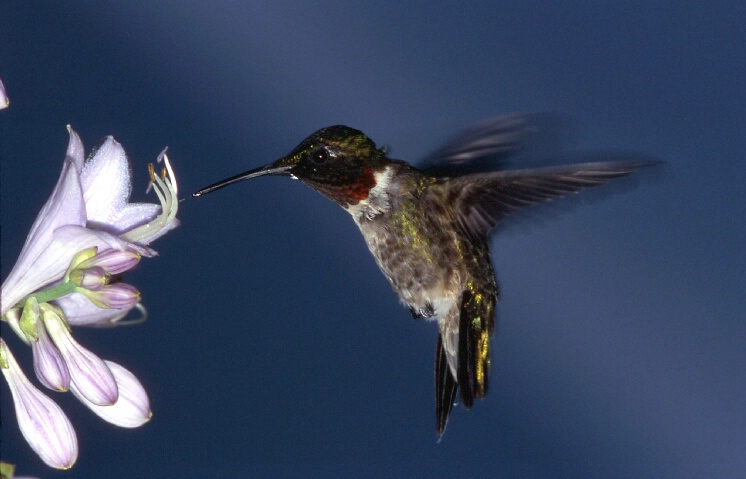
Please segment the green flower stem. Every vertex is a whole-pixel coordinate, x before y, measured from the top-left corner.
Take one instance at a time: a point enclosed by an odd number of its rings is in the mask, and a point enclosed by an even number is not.
[[[39,304],[45,303],[67,295],[76,291],[76,286],[69,282],[63,282],[49,288],[33,293],[24,299],[20,304],[24,304],[29,298],[34,297]]]

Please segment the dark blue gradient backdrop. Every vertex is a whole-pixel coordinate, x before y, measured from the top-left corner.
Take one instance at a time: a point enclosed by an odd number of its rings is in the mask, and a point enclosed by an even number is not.
[[[70,414],[80,437],[80,457],[72,472],[48,470],[20,438],[6,384],[2,386],[2,459],[19,464],[18,472],[46,478],[219,477],[310,477],[731,478],[746,471],[746,253],[746,64],[743,2],[402,2],[276,1],[6,2],[0,8],[0,72],[12,104],[0,113],[2,278],[8,274],[35,217],[57,180],[67,144],[66,123],[77,129],[88,150],[110,133],[124,145],[133,165],[135,199],[144,200],[148,165],[167,144],[183,197],[208,184],[275,159],[320,127],[342,122],[364,131],[395,157],[415,162],[462,128],[487,117],[506,112],[554,112],[566,123],[553,139],[567,155],[540,159],[547,164],[621,153],[668,162],[604,192],[584,192],[561,208],[537,207],[490,241],[501,290],[489,396],[468,411],[456,406],[444,438],[438,444],[434,427],[433,367],[436,325],[412,320],[380,274],[349,215],[318,194],[289,179],[263,178],[180,204],[181,227],[154,244],[161,256],[146,260],[126,279],[141,289],[151,317],[143,325],[109,330],[75,330],[75,337],[92,350],[133,370],[151,394],[153,421],[138,430],[116,429],[89,413],[69,395],[51,394]],[[30,376],[31,353],[3,326],[3,334]]]

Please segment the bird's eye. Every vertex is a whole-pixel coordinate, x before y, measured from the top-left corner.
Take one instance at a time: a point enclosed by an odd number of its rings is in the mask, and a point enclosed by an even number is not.
[[[317,164],[321,164],[326,162],[328,160],[329,156],[327,150],[322,148],[315,151],[311,153],[310,157],[313,162]]]

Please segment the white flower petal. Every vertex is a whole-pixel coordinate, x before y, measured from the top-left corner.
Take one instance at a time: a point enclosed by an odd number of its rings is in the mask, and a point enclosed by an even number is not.
[[[47,465],[60,469],[69,469],[75,463],[78,453],[78,445],[76,435],[71,423],[59,406],[31,384],[22,371],[2,339],[0,339],[0,345],[8,363],[8,369],[1,369],[10,388],[13,399],[20,430],[31,447]]]
[[[87,219],[92,222],[103,224],[111,224],[128,202],[131,190],[129,162],[121,145],[109,136],[90,159],[84,163],[80,178],[87,211]]]
[[[113,232],[118,233],[122,233],[130,230],[136,227],[149,222],[156,218],[160,214],[161,210],[160,205],[149,203],[129,203],[119,211],[117,216],[112,219],[110,227]]]
[[[121,427],[130,428],[138,427],[149,421],[152,415],[147,394],[141,384],[133,374],[119,364],[109,361],[104,361],[115,377],[119,391],[119,397],[115,405],[105,406],[98,406],[91,403],[81,396],[75,385],[71,385],[71,391],[89,408],[96,414],[108,422]]]
[[[82,170],[84,162],[84,150],[82,142],[76,132],[68,125],[67,127],[70,138],[66,154],[66,158],[73,162],[79,175]]]

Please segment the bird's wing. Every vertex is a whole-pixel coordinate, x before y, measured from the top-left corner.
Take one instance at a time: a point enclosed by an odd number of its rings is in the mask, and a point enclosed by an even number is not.
[[[653,162],[595,162],[555,167],[489,172],[441,179],[458,212],[458,220],[463,230],[473,238],[483,238],[508,214],[525,206],[561,197],[585,188],[599,185],[614,179],[626,176],[645,166],[652,166]]]
[[[495,169],[495,163],[499,163],[506,155],[520,148],[522,141],[536,115],[515,113],[499,116],[485,120],[465,130],[418,163],[421,168],[436,176],[448,175],[457,172],[484,170],[486,168]]]

